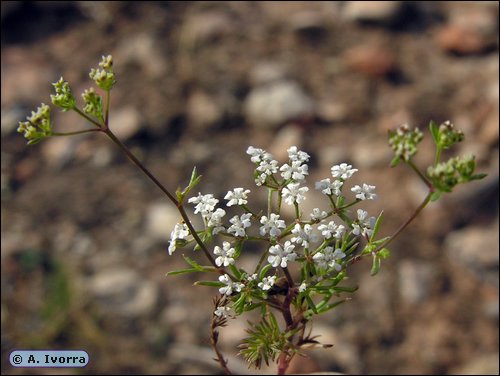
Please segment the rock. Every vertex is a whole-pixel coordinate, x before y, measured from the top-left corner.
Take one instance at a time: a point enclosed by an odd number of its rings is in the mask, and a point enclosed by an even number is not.
[[[497,46],[498,23],[498,9],[494,10],[484,6],[480,6],[473,3],[463,3],[453,7],[450,11],[450,18],[448,24],[441,29],[436,35],[436,41],[440,48],[447,52],[466,55],[483,53],[489,51]]]
[[[1,118],[1,135],[3,136],[7,135],[16,131],[20,121],[24,121],[26,116],[30,113],[25,113],[19,108],[9,108],[3,109],[2,107]]]
[[[384,23],[390,23],[400,10],[403,2],[401,1],[347,1],[343,9],[342,14],[345,19],[349,21]]]
[[[292,31],[305,40],[310,42],[321,41],[326,37],[328,30],[326,26],[326,20],[324,15],[325,14],[318,10],[306,10],[297,12],[289,18],[288,23]]]
[[[213,10],[209,10],[190,15],[186,19],[181,29],[182,31],[180,38],[181,48],[190,49],[209,42],[221,37],[234,33],[236,26],[230,15],[225,12],[215,9]]]
[[[122,43],[117,47],[117,51],[114,55],[116,61],[120,61],[123,66],[126,64],[133,64],[138,65],[147,77],[161,79],[166,73],[167,61],[165,60],[164,55],[159,52],[161,50],[161,46],[155,45],[155,40],[151,34],[147,33],[138,33],[129,38],[123,39]]]
[[[278,62],[272,61],[261,61],[253,66],[249,74],[250,78],[250,81],[253,86],[257,86],[279,81],[287,78],[287,70],[284,64]]]
[[[303,130],[300,126],[291,124],[278,131],[271,144],[267,150],[273,155],[273,157],[281,163],[284,163],[288,161],[288,156],[287,149],[293,146],[297,146],[298,150],[302,150]]]
[[[207,130],[218,123],[222,121],[223,112],[221,109],[211,96],[200,90],[195,90],[189,97],[187,103],[187,112],[188,124],[198,131],[202,131]]]
[[[271,84],[259,86],[252,90],[246,99],[245,104],[245,111],[249,122],[257,127],[267,128],[276,128],[287,122],[311,117],[314,113],[314,100],[302,90],[298,84],[292,81],[283,80]]]
[[[402,301],[408,304],[417,304],[422,302],[429,296],[430,288],[434,284],[433,280],[435,275],[435,270],[433,264],[426,262],[407,260],[402,260],[398,266],[399,290]]]
[[[350,69],[371,77],[384,77],[396,70],[396,66],[395,59],[392,53],[383,47],[365,45],[361,45],[349,49],[343,53],[343,58],[344,64]]]
[[[459,375],[499,375],[499,353],[490,353],[476,356],[464,364],[455,368],[455,369],[450,372],[450,374]]]
[[[118,108],[113,110],[110,114],[110,118],[109,123],[111,128],[117,137],[121,140],[125,140],[130,138],[137,134],[141,128],[141,121],[142,117],[140,113],[135,109],[131,107],[125,108]]]
[[[168,241],[172,230],[173,230],[176,223],[180,222],[181,218],[180,214],[173,205],[162,203],[154,203],[149,206],[146,213],[145,230],[148,235],[156,240],[164,242]]]
[[[472,227],[459,230],[453,232],[448,235],[445,240],[446,256],[453,262],[459,265],[466,270],[472,273],[480,280],[490,284],[498,289],[499,285],[499,274],[498,270],[499,264],[499,244],[498,221],[488,227]]]
[[[130,318],[146,316],[152,312],[156,305],[158,298],[158,287],[152,282],[145,279],[137,274],[134,270],[123,267],[114,267],[100,270],[97,274],[90,278],[88,285],[90,290],[95,296],[103,309],[106,313],[123,317]]]
[[[41,144],[42,153],[47,164],[47,165],[58,168],[64,166],[68,163],[75,158],[76,148],[80,140],[76,137],[53,137],[46,140]]]

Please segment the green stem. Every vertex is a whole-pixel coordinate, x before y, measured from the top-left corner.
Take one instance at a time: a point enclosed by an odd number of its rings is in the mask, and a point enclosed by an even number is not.
[[[267,215],[269,218],[271,211],[272,213],[272,196],[273,190],[270,188],[268,188],[267,208]]]
[[[74,107],[73,110],[92,124],[93,124],[99,128],[102,129],[104,129],[103,125],[99,123],[95,120],[76,107]]]
[[[106,90],[106,95],[105,112],[104,123],[107,129],[109,126],[109,117],[110,99],[110,90]]]
[[[94,129],[90,129],[78,131],[64,133],[54,132],[49,135],[53,136],[67,136],[76,135],[93,132],[98,132],[103,130],[99,128],[92,128]]]
[[[435,157],[434,166],[436,166],[439,162],[441,157],[442,149],[438,144],[436,148],[436,153]]]
[[[408,161],[407,163],[418,176],[430,190],[433,190],[433,188],[432,184],[423,174],[416,166],[412,161]]]

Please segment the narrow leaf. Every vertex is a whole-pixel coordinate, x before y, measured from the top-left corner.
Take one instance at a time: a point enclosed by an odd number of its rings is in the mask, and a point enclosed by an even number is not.
[[[310,309],[316,314],[318,314],[315,303],[313,301],[309,295],[306,295],[305,298],[307,302]]]
[[[383,215],[383,211],[381,211],[381,212],[377,218],[374,226],[372,234],[370,238],[370,242],[372,242],[375,238],[379,230]]]
[[[188,268],[186,269],[181,269],[167,272],[166,275],[167,276],[177,275],[191,273],[195,272],[199,272],[199,270],[195,268]]]
[[[430,121],[429,126],[430,131],[435,144],[436,144],[437,147],[439,143],[439,128],[436,122],[432,121]]]
[[[373,258],[373,262],[371,272],[371,276],[374,276],[379,272],[381,264],[380,257],[377,256],[379,255],[374,255]]]
[[[204,286],[215,287],[220,287],[225,286],[222,282],[214,281],[198,281],[193,284],[196,286],[200,285]]]

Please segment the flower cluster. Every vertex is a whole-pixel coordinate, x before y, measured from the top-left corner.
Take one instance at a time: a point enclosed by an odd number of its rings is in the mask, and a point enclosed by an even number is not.
[[[59,81],[52,84],[56,93],[55,95],[51,95],[51,100],[53,104],[61,108],[65,111],[73,110],[76,106],[76,102],[75,98],[72,93],[68,83],[61,77]]]
[[[29,140],[28,144],[34,144],[51,135],[52,133],[52,124],[50,114],[50,107],[43,103],[38,107],[36,112],[33,110],[31,115],[27,117],[27,121],[23,122],[19,122],[19,125],[17,129],[18,132],[24,134],[24,137]]]
[[[208,249],[212,249],[214,263],[223,273],[217,282],[209,281],[199,283],[218,287],[220,293],[228,297],[224,303],[238,314],[254,307],[254,299],[265,299],[273,291],[280,291],[275,285],[278,279],[289,275],[288,268],[300,270],[300,278],[292,284],[300,294],[320,294],[330,290],[323,285],[329,276],[339,275],[355,252],[360,242],[369,243],[374,235],[376,218],[370,217],[366,211],[359,209],[351,220],[351,207],[362,201],[376,199],[375,186],[365,183],[350,187],[348,196],[343,191],[349,180],[358,170],[348,163],[342,163],[331,167],[331,176],[315,183],[315,188],[327,197],[325,210],[316,208],[306,216],[299,207],[306,199],[309,189],[306,185],[309,155],[293,146],[288,149],[288,161],[280,166],[270,153],[262,149],[250,146],[247,150],[251,161],[256,164],[254,175],[257,187],[266,187],[274,200],[270,201],[267,212],[258,214],[249,208],[249,197],[252,191],[238,186],[225,193],[226,207],[238,208],[242,213],[233,216],[228,223],[224,220],[227,209],[220,207],[220,201],[212,194],[199,194],[186,200],[194,206],[194,213],[201,215],[205,228],[196,232],[207,242]],[[247,240],[262,241],[264,253],[252,273],[237,266],[240,254]],[[170,254],[189,237],[189,231],[184,224],[177,224],[172,233],[169,248]],[[282,203],[294,206],[296,215],[289,224],[280,212]],[[214,315],[224,315],[226,308],[218,306]],[[222,237],[222,244],[217,242],[215,235]],[[208,246],[211,241],[216,243],[212,246]]]
[[[389,143],[393,150],[395,156],[391,164],[391,165],[395,166],[402,160],[408,163],[417,152],[417,148],[418,144],[422,141],[423,137],[422,132],[418,128],[412,129],[406,124],[401,125],[403,126],[398,127],[396,131],[389,131]]]
[[[98,87],[102,89],[107,91],[111,90],[114,85],[116,81],[115,75],[113,71],[113,60],[111,55],[103,56],[98,69],[92,69],[89,75],[92,80],[94,80]]]

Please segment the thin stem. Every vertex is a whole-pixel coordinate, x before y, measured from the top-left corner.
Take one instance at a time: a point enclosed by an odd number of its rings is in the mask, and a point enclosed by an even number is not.
[[[76,107],[74,107],[73,110],[88,121],[96,126],[101,129],[103,129],[103,125],[99,123],[95,120]]]
[[[439,162],[441,157],[442,148],[437,145],[435,159],[434,163],[435,167]]]
[[[432,184],[423,174],[415,165],[412,161],[408,161],[407,163],[412,169],[419,177],[430,190],[434,189],[433,188]]]
[[[224,273],[223,269],[216,265],[214,258],[213,258],[203,242],[198,235],[191,222],[183,206],[177,200],[157,179],[130,151],[114,134],[109,128],[104,129],[104,131],[107,136],[120,148],[135,165],[162,191],[177,208],[189,230],[196,242],[200,247],[211,264],[222,274]]]
[[[272,213],[272,196],[273,190],[270,188],[268,188],[268,194],[267,203],[268,211],[267,209],[268,215],[269,218],[271,211]]]
[[[106,90],[106,95],[105,112],[104,123],[107,129],[109,126],[109,117],[110,99],[110,90]]]
[[[392,236],[384,242],[377,247],[373,252],[373,253],[377,253],[382,249],[388,245],[390,243],[409,225],[419,214],[427,205],[430,201],[433,191],[434,190],[429,190],[428,194],[426,196],[423,201],[418,207],[412,215],[398,228]]]
[[[91,129],[90,129],[78,131],[64,133],[56,132],[51,133],[51,136],[67,136],[76,135],[93,132],[99,132],[103,130],[99,128],[93,128]]]

